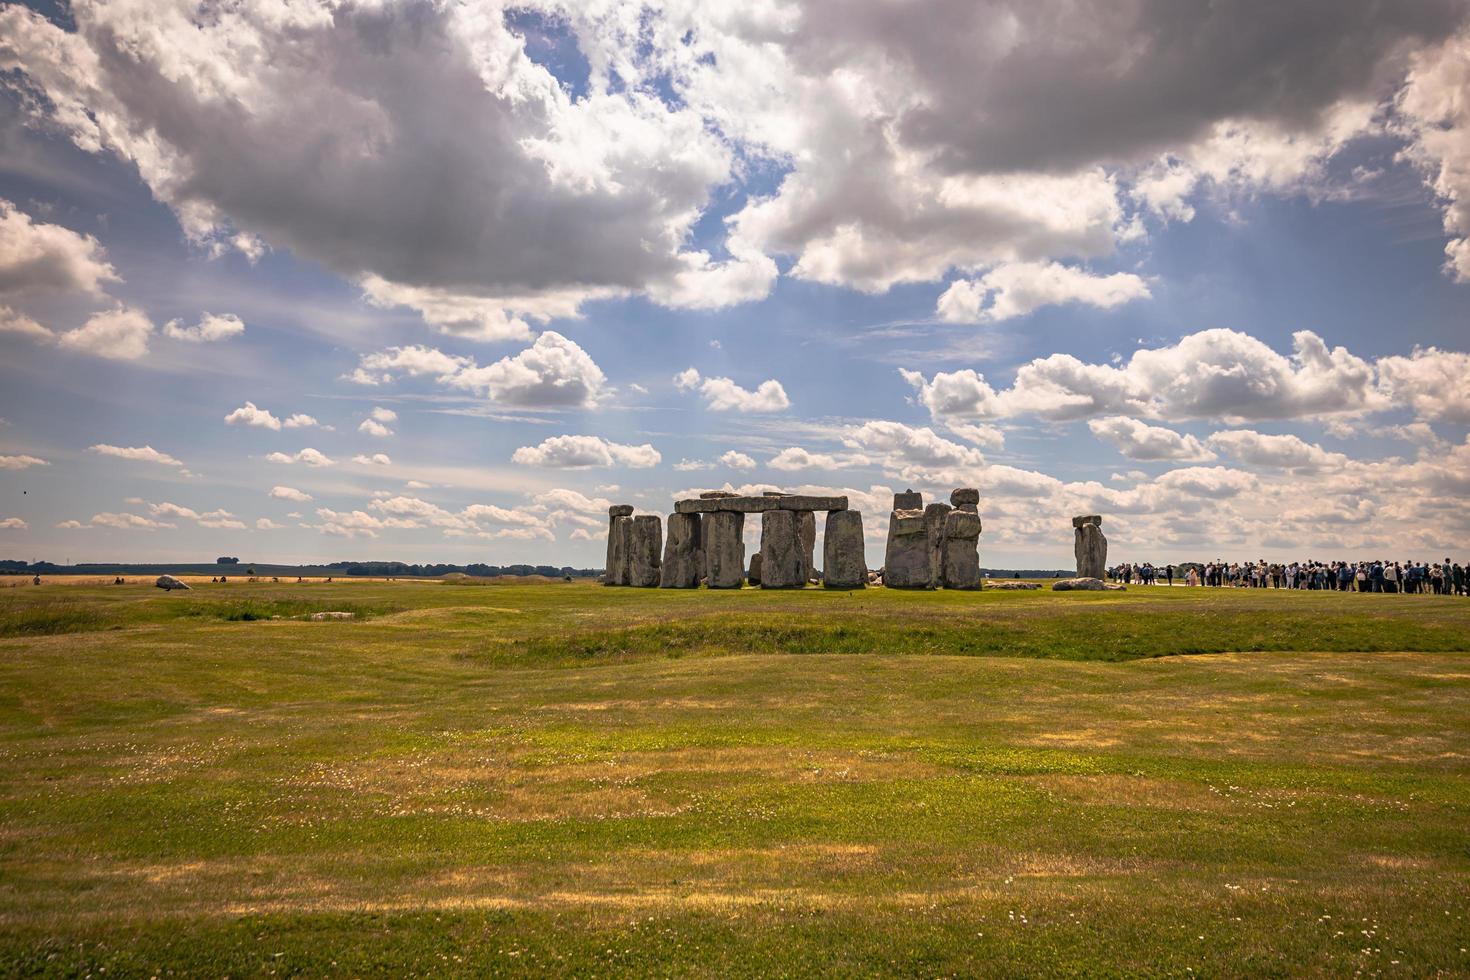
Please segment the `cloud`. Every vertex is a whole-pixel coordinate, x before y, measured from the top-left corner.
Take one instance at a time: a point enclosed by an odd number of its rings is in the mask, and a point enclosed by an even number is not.
[[[114,360],[136,360],[148,353],[148,342],[154,327],[147,315],[135,309],[120,306],[113,309],[93,314],[82,326],[59,335],[56,340],[64,348]]]
[[[635,446],[616,443],[595,436],[563,435],[548,438],[535,447],[520,447],[512,454],[512,461],[521,465],[558,468],[577,468],[608,467],[619,465],[635,468],[646,468],[658,465],[663,457],[649,444]]]
[[[88,451],[102,455],[110,456],[127,460],[148,462],[160,465],[183,468],[184,464],[179,460],[148,445],[140,447],[122,447],[104,444],[90,446]]]
[[[392,436],[394,433],[392,429],[373,418],[367,418],[360,423],[358,430],[372,436],[381,438]]]
[[[830,454],[812,453],[800,447],[790,447],[780,451],[765,464],[771,469],[790,472],[812,469],[834,469],[841,468],[848,464],[843,458]]]
[[[527,349],[483,367],[470,358],[449,355],[437,349],[421,346],[396,347],[364,356],[349,380],[372,386],[392,381],[395,371],[412,377],[430,375],[441,385],[476,392],[496,404],[532,409],[594,407],[605,395],[606,376],[587,353],[573,341],[553,331],[546,331]]]
[[[103,295],[103,284],[120,280],[117,273],[105,259],[105,251],[95,238],[77,233],[59,225],[35,221],[8,200],[0,199],[0,299],[76,293]]]
[[[234,410],[224,417],[225,423],[229,425],[242,425],[266,428],[275,431],[281,430],[282,421],[267,410],[258,408],[253,402],[247,401],[244,405]]]
[[[1443,207],[1443,228],[1448,237],[1444,272],[1457,282],[1470,282],[1470,103],[1463,94],[1470,85],[1470,30],[1462,30],[1458,35],[1413,53],[1403,89],[1398,93],[1395,104],[1399,135],[1409,141],[1404,154],[1421,169],[1432,192]]]
[[[731,449],[720,456],[719,461],[722,465],[736,469],[753,469],[757,465],[755,460],[748,455]]]
[[[320,422],[312,416],[302,413],[296,413],[283,420],[283,427],[288,429],[321,426]]]
[[[18,312],[7,306],[0,306],[0,333],[16,334],[29,337],[35,340],[48,342],[54,339],[54,333],[29,316]]]
[[[958,422],[950,422],[947,426],[950,432],[969,442],[984,449],[999,450],[1004,447],[1005,437],[1004,431],[995,425]]]
[[[1100,439],[1112,445],[1127,458],[1146,461],[1167,460],[1198,462],[1212,460],[1216,457],[1197,437],[1122,416],[1112,416],[1093,420],[1088,423],[1091,432]]]
[[[0,520],[0,529],[13,530],[29,530],[29,525],[25,520],[18,518],[5,518]]]
[[[391,465],[391,459],[387,454],[379,452],[370,455],[364,454],[359,454],[352,457],[353,462],[360,465],[379,466],[384,466]]]
[[[286,526],[277,523],[270,519],[262,517],[256,520],[255,527],[258,530],[271,530],[282,529]]]
[[[1134,300],[1150,298],[1148,284],[1136,275],[1125,273],[1098,276],[1054,262],[1017,262],[1000,264],[980,278],[956,280],[937,300],[937,312],[940,319],[949,322],[997,322],[1025,315],[1045,306],[1074,304],[1109,309]]]
[[[162,529],[173,529],[178,526],[172,523],[155,521],[135,514],[125,513],[104,512],[93,515],[89,523],[93,526],[117,529],[136,529],[152,531]]]
[[[744,389],[728,378],[723,377],[702,379],[698,371],[691,366],[674,377],[675,387],[680,390],[698,389],[705,398],[707,407],[712,411],[771,412],[781,411],[790,407],[790,402],[781,384],[773,379],[762,382],[754,391]]]
[[[205,312],[197,324],[191,327],[183,326],[180,320],[173,320],[164,325],[163,331],[166,336],[174,339],[197,343],[207,343],[223,341],[243,334],[246,326],[239,317],[232,314],[215,315]]]
[[[1413,410],[1419,418],[1461,424],[1470,424],[1470,353],[1445,351],[1431,347],[1426,349],[1416,348],[1409,357],[1393,356],[1381,358],[1376,362],[1380,382],[1390,400]]]
[[[37,466],[45,466],[50,465],[48,461],[34,456],[20,454],[18,455],[0,455],[0,470],[21,470]]]
[[[1349,459],[1343,454],[1329,452],[1294,435],[1269,435],[1250,430],[1233,430],[1215,433],[1208,439],[1210,446],[1251,466],[1308,471],[1342,467]]]
[[[272,452],[265,457],[268,461],[285,464],[302,463],[314,467],[322,467],[335,465],[335,461],[314,448],[306,447],[294,454],[288,454],[280,452]]]
[[[269,497],[296,502],[307,502],[313,499],[310,495],[296,488],[276,484],[269,492]]]

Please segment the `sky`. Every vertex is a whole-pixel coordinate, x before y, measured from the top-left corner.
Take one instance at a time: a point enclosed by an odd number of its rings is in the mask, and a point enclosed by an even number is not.
[[[863,515],[870,565],[880,565],[893,491],[979,488],[986,567],[1069,567],[1073,514],[1102,513],[1112,561],[1470,556],[1470,0],[1124,1],[1097,12],[1067,0],[880,0],[459,3],[446,0],[80,0],[0,5],[0,557],[58,561],[404,561],[601,567],[609,503],[667,515],[675,499],[706,489],[843,492]]]

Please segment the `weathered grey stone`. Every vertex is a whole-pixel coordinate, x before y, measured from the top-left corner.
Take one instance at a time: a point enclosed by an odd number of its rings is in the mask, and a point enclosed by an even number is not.
[[[748,583],[752,586],[757,586],[761,585],[762,555],[758,552],[750,558],[750,566],[747,578]]]
[[[960,488],[952,491],[951,496],[951,504],[957,509],[973,512],[977,507],[979,500],[979,490],[974,488]]]
[[[964,510],[955,510],[948,514],[945,521],[942,584],[946,589],[975,590],[982,588],[982,577],[980,569],[978,551],[978,539],[983,527],[978,514]]]
[[[893,510],[923,510],[922,493],[910,490],[894,494]]]
[[[992,590],[1039,590],[1042,586],[1038,583],[1013,580],[1000,580],[987,583],[986,588]]]
[[[1074,518],[1074,553],[1076,561],[1076,569],[1078,577],[1104,578],[1106,567],[1107,541],[1101,530],[1099,517]]]
[[[169,591],[178,590],[191,590],[191,587],[181,580],[171,575],[160,575],[155,583],[155,587]]]
[[[609,517],[627,517],[633,514],[634,507],[632,505],[620,504],[618,505],[613,505],[609,507]]]
[[[1080,576],[1075,578],[1055,581],[1052,585],[1053,591],[1124,591],[1124,586],[1111,586],[1096,577],[1086,576]]]
[[[610,516],[604,584],[610,586],[625,586],[629,584],[629,560],[632,530],[632,517],[622,514]]]
[[[1100,515],[1084,515],[1080,516],[1076,516],[1072,519],[1073,527],[1078,528],[1088,524],[1094,525],[1100,527],[1102,519]]]
[[[849,510],[828,513],[824,527],[824,552],[823,583],[828,588],[848,589],[863,588],[868,580],[864,551],[865,547],[861,512]]]
[[[639,515],[631,518],[631,529],[628,566],[628,584],[633,587],[648,588],[658,587],[660,578],[662,540],[661,519],[656,515]]]
[[[929,588],[931,580],[928,546],[924,511],[917,509],[895,509],[890,516],[883,574],[883,585],[890,588]],[[895,494],[895,501],[915,499],[919,494]]]
[[[947,542],[945,531],[947,517],[952,511],[951,505],[936,502],[927,506],[924,511],[925,528],[929,562],[929,581],[927,588],[938,588],[943,582],[946,546]]]
[[[814,552],[816,532],[816,525],[815,514],[810,511],[794,511],[797,524],[798,546],[802,561],[803,583],[809,582],[813,578],[814,564]]]
[[[844,496],[820,496],[784,494],[768,496],[729,496],[679,500],[675,504],[675,513],[713,513],[720,512],[763,513],[778,509],[796,511],[840,511],[848,508],[848,498]]]
[[[776,497],[789,496],[789,494],[785,492],[776,490],[763,491],[762,496],[767,497]]]
[[[350,620],[355,618],[355,613],[348,611],[318,611],[310,614],[309,621],[318,622],[333,620]]]
[[[696,588],[705,571],[705,562],[702,539],[702,517],[698,514],[676,514],[670,514],[667,520],[667,533],[659,583],[661,588]]]
[[[737,496],[739,495],[731,491],[708,491],[699,493],[698,497],[701,499],[719,499]]]
[[[799,537],[797,516],[794,512],[782,510],[772,510],[762,516],[760,585],[763,589],[800,588],[805,586],[806,578]]]
[[[737,512],[720,512],[705,514],[702,519],[707,585],[713,589],[740,588],[745,579],[745,551],[743,537],[744,514]]]

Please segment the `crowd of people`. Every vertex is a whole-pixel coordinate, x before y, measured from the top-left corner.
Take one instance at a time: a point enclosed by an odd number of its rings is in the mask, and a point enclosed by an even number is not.
[[[1108,579],[1123,584],[1216,587],[1292,589],[1470,596],[1470,563],[1463,565],[1446,558],[1442,562],[1404,561],[1294,561],[1287,563],[1213,561],[1209,562],[1155,565],[1151,563],[1122,563],[1108,569]]]

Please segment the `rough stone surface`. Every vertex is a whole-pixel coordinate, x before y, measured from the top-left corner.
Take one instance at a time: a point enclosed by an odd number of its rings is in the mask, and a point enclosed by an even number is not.
[[[947,542],[945,531],[947,519],[952,510],[950,505],[942,503],[932,503],[924,509],[924,520],[929,562],[929,577],[928,588],[938,588],[943,581],[945,558],[944,558]]]
[[[610,586],[625,586],[629,584],[629,558],[632,529],[632,520],[630,516],[620,514],[610,517],[604,584]]]
[[[1078,577],[1103,578],[1106,570],[1107,542],[1100,528],[1100,518],[1074,518],[1074,551],[1076,562],[1076,569]]]
[[[758,552],[750,558],[750,566],[747,579],[750,585],[757,586],[761,585],[762,555]]]
[[[1123,590],[1122,586],[1111,587],[1096,577],[1081,576],[1074,578],[1055,581],[1052,585],[1052,591],[1088,591]]]
[[[745,552],[743,538],[744,514],[737,512],[709,513],[702,517],[707,583],[708,587],[725,589],[741,587],[745,579]]]
[[[983,586],[978,553],[978,540],[982,527],[978,514],[964,510],[954,510],[945,519],[942,584],[946,589],[977,590]]]
[[[1102,520],[1101,515],[1082,515],[1073,517],[1072,522],[1074,528],[1079,528],[1087,524],[1095,525],[1100,527]]]
[[[737,496],[739,495],[731,491],[709,491],[702,492],[698,495],[700,499],[719,499]]]
[[[355,613],[348,611],[321,611],[310,614],[310,620],[316,622],[332,620],[349,620],[355,618]]]
[[[155,583],[156,587],[170,591],[177,590],[191,590],[191,587],[184,582],[171,575],[160,575]]]
[[[957,509],[975,512],[979,501],[979,490],[974,488],[959,488],[951,492],[951,504]]]
[[[799,511],[795,513],[797,525],[798,544],[802,560],[803,582],[812,580],[814,568],[814,552],[816,533],[816,523],[815,514],[810,511]]]
[[[609,517],[627,517],[632,515],[634,509],[632,505],[620,504],[618,505],[613,505],[609,507]]]
[[[921,494],[911,491],[894,495],[895,506],[890,516],[882,583],[889,588],[928,588],[931,581],[924,510],[917,507],[903,507],[899,504],[922,503]]]
[[[628,570],[628,584],[634,587],[647,588],[657,587],[660,580],[662,541],[661,519],[656,515],[641,515],[631,518],[632,528],[630,537]]]
[[[1042,587],[1039,583],[1010,580],[1001,580],[988,582],[985,588],[993,590],[1038,590]]]
[[[667,520],[667,534],[660,575],[660,588],[696,588],[705,572],[705,562],[702,540],[702,517],[698,514],[676,514],[670,514]]]
[[[779,495],[706,497],[680,500],[675,503],[675,511],[679,513],[712,513],[719,512],[764,513],[774,510],[809,511],[839,511],[848,509],[848,498],[844,496],[819,496],[788,494]]]
[[[843,589],[862,588],[869,581],[865,561],[862,516],[860,512],[848,510],[828,513],[824,527],[824,549],[823,582],[826,587]]]
[[[922,493],[910,490],[894,494],[893,510],[923,510]]]
[[[767,589],[805,587],[806,579],[798,531],[798,520],[794,511],[774,510],[763,515],[761,538],[761,587]]]

